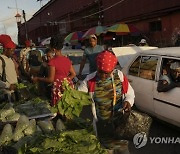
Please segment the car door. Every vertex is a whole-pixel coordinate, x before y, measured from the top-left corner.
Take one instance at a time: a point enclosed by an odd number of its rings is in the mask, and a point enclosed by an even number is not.
[[[134,62],[130,65],[127,76],[135,92],[135,103],[138,108],[144,111],[149,113],[154,114],[153,92],[155,77],[156,68],[158,60],[158,57],[149,55],[141,55],[137,57]]]
[[[158,81],[160,77],[160,76],[163,72],[164,64],[165,61],[171,61],[178,60],[180,63],[180,58],[169,57],[163,56],[161,59],[160,65],[157,72],[158,73],[157,77],[157,81],[155,82],[154,89],[154,103],[155,113],[157,117],[168,122],[176,125],[180,127],[180,87],[173,88],[173,89],[166,92],[159,92],[157,91]]]

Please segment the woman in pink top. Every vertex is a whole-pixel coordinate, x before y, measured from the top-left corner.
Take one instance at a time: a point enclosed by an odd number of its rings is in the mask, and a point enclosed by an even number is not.
[[[62,94],[62,91],[61,84],[64,79],[67,78],[71,85],[73,86],[72,80],[76,75],[76,74],[72,65],[71,61],[66,57],[62,55],[61,50],[63,47],[63,39],[61,36],[51,37],[50,46],[51,50],[54,55],[54,58],[51,59],[48,64],[50,69],[49,72],[49,74],[47,78],[36,77],[34,78],[33,79],[34,82],[39,81],[49,82],[49,83],[53,82],[52,96],[52,100],[51,104],[52,106],[56,105],[57,101],[61,98]]]

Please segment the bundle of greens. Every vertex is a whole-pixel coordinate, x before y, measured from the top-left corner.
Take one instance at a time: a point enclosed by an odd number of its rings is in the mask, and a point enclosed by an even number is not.
[[[80,114],[84,105],[90,105],[92,103],[88,94],[88,93],[83,92],[73,89],[68,83],[67,79],[65,79],[62,84],[62,86],[64,90],[62,98],[58,101],[57,105],[58,111],[60,114],[64,116],[68,119],[72,119],[76,117],[79,117]]]

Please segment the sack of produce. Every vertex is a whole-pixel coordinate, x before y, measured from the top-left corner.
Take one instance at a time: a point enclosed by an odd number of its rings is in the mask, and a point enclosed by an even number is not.
[[[6,121],[6,117],[14,114],[15,112],[14,108],[12,107],[8,104],[4,107],[4,108],[0,110],[0,120],[4,122]]]
[[[56,131],[61,131],[66,129],[64,124],[61,119],[58,119],[56,123]]]
[[[50,133],[50,132],[55,130],[53,125],[51,121],[49,120],[45,121],[38,121],[37,123],[38,125],[44,133]]]
[[[19,117],[20,119],[20,114],[18,113],[14,113],[14,114],[7,116],[6,119],[8,121],[18,121]]]
[[[33,119],[29,121],[29,123],[28,127],[24,130],[24,134],[27,135],[31,135],[35,133],[36,129],[36,121],[37,120]]]
[[[20,116],[20,117],[17,122],[14,133],[13,138],[14,141],[17,141],[24,136],[23,130],[24,130],[28,127],[29,123],[29,121],[28,117],[27,117],[24,115]]]
[[[8,142],[12,140],[13,133],[12,132],[12,126],[10,124],[6,124],[3,129],[0,136],[0,146],[7,144]]]

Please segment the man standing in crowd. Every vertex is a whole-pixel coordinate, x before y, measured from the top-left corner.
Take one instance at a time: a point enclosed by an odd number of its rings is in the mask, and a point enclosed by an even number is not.
[[[29,76],[37,76],[40,70],[41,65],[43,61],[42,57],[43,55],[42,51],[36,48],[36,46],[33,42],[31,48],[32,49],[28,52],[27,59],[27,69],[26,67],[27,72],[31,75]]]
[[[17,75],[14,62],[13,61],[11,58],[13,54],[16,47],[15,43],[11,40],[10,36],[2,34],[1,36],[0,34],[0,43],[1,43],[3,47],[3,52],[1,56],[0,54],[1,59],[0,60],[0,88],[4,95],[8,96],[8,100],[11,101],[11,96],[14,91],[16,88],[16,83],[18,82],[17,77]]]
[[[139,41],[139,46],[148,46],[147,41],[145,39],[141,39],[140,43]]]
[[[20,61],[19,59],[21,66],[21,73],[25,73],[22,75],[25,75],[27,67],[27,56],[29,52],[31,49],[31,41],[27,40],[25,42],[25,48],[23,48],[20,52]]]
[[[81,77],[82,73],[82,71],[86,62],[87,58],[89,61],[89,67],[90,73],[95,72],[97,68],[96,65],[95,59],[96,59],[97,54],[104,50],[104,48],[102,46],[98,45],[97,44],[97,39],[96,35],[90,35],[89,40],[90,47],[85,48],[84,55],[83,53],[83,58],[80,65],[79,73],[79,77]]]

